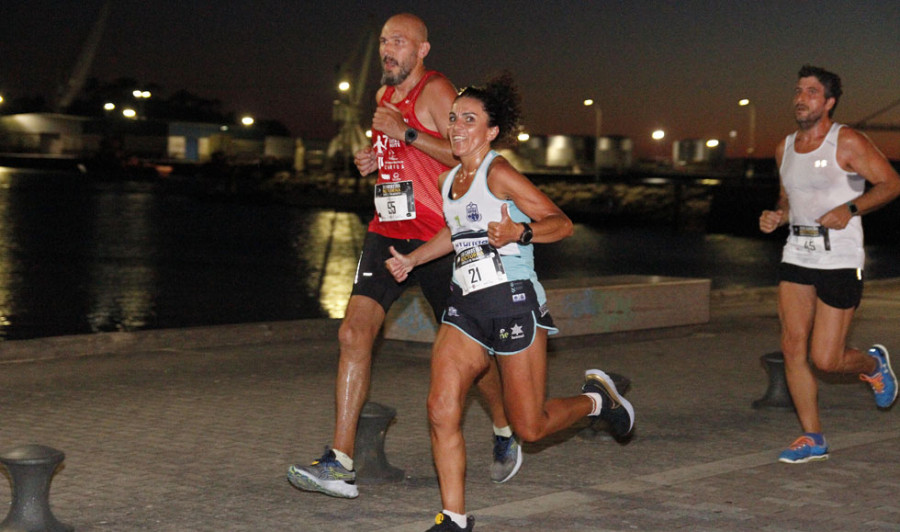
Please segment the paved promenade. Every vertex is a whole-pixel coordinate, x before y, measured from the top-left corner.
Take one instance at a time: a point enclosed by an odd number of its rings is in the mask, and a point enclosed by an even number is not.
[[[294,490],[284,478],[288,465],[318,457],[332,435],[336,321],[310,321],[0,343],[0,452],[32,442],[64,450],[67,459],[52,481],[50,500],[55,517],[79,531],[425,531],[441,507],[431,459],[424,400],[428,386],[429,345],[388,341],[381,346],[374,371],[371,399],[397,409],[397,417],[387,432],[385,448],[389,463],[406,471],[404,481],[383,485],[361,484],[359,499],[343,500]],[[792,411],[754,410],[750,404],[765,393],[768,380],[759,357],[779,348],[773,288],[712,294],[710,323],[704,325],[551,340],[549,391],[554,395],[578,393],[584,369],[595,367],[627,376],[632,384],[627,393],[638,414],[634,437],[623,445],[603,436],[586,438],[583,425],[527,447],[520,474],[503,486],[489,481],[491,439],[489,419],[474,395],[465,421],[468,443],[468,510],[476,516],[476,531],[803,531],[900,530],[900,417],[897,410],[879,412],[866,385],[853,377],[822,381],[820,394],[825,430],[832,448],[830,461],[801,465],[778,464],[776,455],[800,433]],[[856,346],[882,343],[895,352],[895,368],[900,365],[900,280],[870,282],[850,338]],[[0,477],[0,520],[7,514],[11,491],[8,480]]]

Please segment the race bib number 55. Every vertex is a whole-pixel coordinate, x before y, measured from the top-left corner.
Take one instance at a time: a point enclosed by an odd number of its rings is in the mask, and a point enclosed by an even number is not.
[[[379,221],[386,222],[416,219],[413,185],[412,181],[399,181],[401,182],[381,183],[375,185],[375,208]]]

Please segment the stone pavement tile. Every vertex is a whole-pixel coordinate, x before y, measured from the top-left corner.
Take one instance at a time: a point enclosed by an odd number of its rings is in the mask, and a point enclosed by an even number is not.
[[[333,430],[335,343],[333,338],[251,345],[177,349],[0,365],[0,450],[35,441],[65,451],[67,461],[52,483],[51,501],[56,517],[82,531],[426,530],[440,506],[425,412],[429,346],[385,341],[376,360],[370,399],[398,409],[384,445],[389,461],[407,473],[403,483],[361,486],[361,497],[351,501],[297,491],[284,480],[287,465],[319,457]],[[866,387],[853,379],[823,382],[819,396],[833,458],[823,463],[794,466],[776,463],[777,453],[800,432],[794,413],[751,409],[749,404],[764,393],[767,381],[759,357],[777,348],[778,334],[771,297],[757,296],[744,305],[737,297],[717,307],[710,325],[585,338],[552,344],[547,388],[551,395],[577,394],[585,368],[598,367],[625,375],[632,381],[628,394],[639,416],[634,437],[627,443],[584,437],[583,424],[526,447],[522,471],[507,484],[495,485],[487,478],[491,447],[489,419],[474,393],[467,408],[465,426],[469,456],[467,498],[480,530],[898,530],[897,478],[884,475],[900,458],[900,420],[894,410],[878,412]],[[900,331],[884,324],[900,316],[900,307],[880,288],[853,328],[854,337],[900,346]],[[10,486],[0,481],[0,502],[10,500]]]

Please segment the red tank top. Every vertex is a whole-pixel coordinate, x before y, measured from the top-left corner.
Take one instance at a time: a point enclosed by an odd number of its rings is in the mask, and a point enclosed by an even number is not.
[[[438,186],[438,176],[449,168],[413,146],[407,145],[404,140],[392,138],[382,132],[373,130],[373,147],[376,152],[378,164],[378,173],[377,184],[405,181],[412,181],[416,216],[413,220],[381,221],[376,213],[367,230],[390,238],[428,240],[444,227],[445,223],[442,212],[442,200]],[[404,100],[393,105],[399,108],[406,123],[420,132],[442,139],[439,132],[427,129],[417,119],[415,113],[415,103],[427,81],[434,76],[444,76],[436,71],[428,71]],[[394,92],[394,86],[388,86],[380,100],[379,105],[389,102]]]

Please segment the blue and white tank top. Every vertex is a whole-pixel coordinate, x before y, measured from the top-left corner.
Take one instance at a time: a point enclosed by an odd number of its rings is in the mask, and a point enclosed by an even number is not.
[[[480,165],[466,193],[457,199],[453,199],[451,191],[454,179],[461,168],[459,164],[450,171],[442,187],[444,217],[451,233],[454,250],[457,255],[470,248],[488,245],[487,224],[492,221],[500,222],[501,216],[501,206],[506,203],[511,220],[518,223],[527,223],[532,220],[518,208],[513,201],[500,199],[492,194],[488,187],[487,177],[491,164],[499,154],[492,149]],[[533,245],[524,246],[514,242],[505,245],[496,250],[499,254],[508,281],[519,280],[532,280],[540,305],[546,302],[546,295],[543,288],[538,281],[534,268]]]

